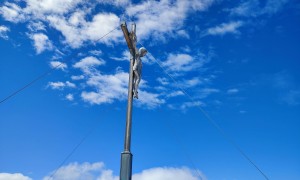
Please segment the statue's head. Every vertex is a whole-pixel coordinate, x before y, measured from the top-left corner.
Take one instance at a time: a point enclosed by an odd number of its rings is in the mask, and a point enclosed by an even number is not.
[[[142,47],[139,49],[139,53],[140,57],[142,57],[146,55],[147,53],[147,52],[146,48]]]

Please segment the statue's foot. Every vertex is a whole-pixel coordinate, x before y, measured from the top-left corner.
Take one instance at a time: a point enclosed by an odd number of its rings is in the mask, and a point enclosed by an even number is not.
[[[138,92],[134,92],[134,93],[133,97],[137,99],[138,99]]]

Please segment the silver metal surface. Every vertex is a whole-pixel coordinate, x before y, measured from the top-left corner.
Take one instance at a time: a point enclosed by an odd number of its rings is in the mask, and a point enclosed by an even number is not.
[[[131,143],[131,135],[132,119],[132,115],[133,93],[133,81],[134,77],[133,70],[133,66],[135,61],[136,51],[136,33],[135,35],[136,28],[135,24],[133,25],[130,34],[128,31],[126,23],[125,22],[121,24],[121,28],[123,32],[126,41],[131,54],[129,72],[128,93],[127,113],[126,118],[126,125],[125,136],[124,151],[122,154],[121,158],[120,179],[121,180],[131,180],[132,172],[132,155],[130,151]]]
[[[131,32],[129,33],[125,22],[121,23],[121,27],[131,55],[130,60],[129,74],[128,91],[128,102],[127,106],[126,125],[125,134],[124,151],[122,154],[121,159],[120,180],[131,180],[132,168],[132,155],[130,151],[131,145],[131,138],[132,116],[133,94],[133,92],[136,98],[138,98],[137,94],[137,90],[141,79],[142,64],[141,57],[146,56],[147,50],[143,47],[138,50],[136,47],[137,38],[136,35],[136,25],[134,22],[131,26]]]
[[[132,117],[132,113],[133,95],[133,66],[135,57],[133,55],[130,59],[129,77],[128,90],[128,99],[127,108],[126,125],[125,139],[124,150],[126,152],[130,152],[131,142],[131,135]]]
[[[120,180],[131,180],[132,176],[132,154],[129,152],[123,152],[121,155],[121,163],[120,176]]]

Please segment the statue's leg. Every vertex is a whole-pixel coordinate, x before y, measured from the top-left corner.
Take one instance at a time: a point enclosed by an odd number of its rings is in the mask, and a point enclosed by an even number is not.
[[[132,91],[134,94],[135,90],[135,85],[136,77],[134,71],[133,72],[133,84]]]
[[[135,76],[134,81],[134,97],[138,99],[138,87],[141,79],[139,74],[138,71],[134,71],[134,78]]]

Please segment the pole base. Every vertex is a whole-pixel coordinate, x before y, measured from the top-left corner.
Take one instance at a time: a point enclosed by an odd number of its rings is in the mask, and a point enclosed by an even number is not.
[[[132,174],[132,155],[129,151],[127,152],[122,152],[121,155],[121,163],[120,176],[120,180],[131,180]]]

